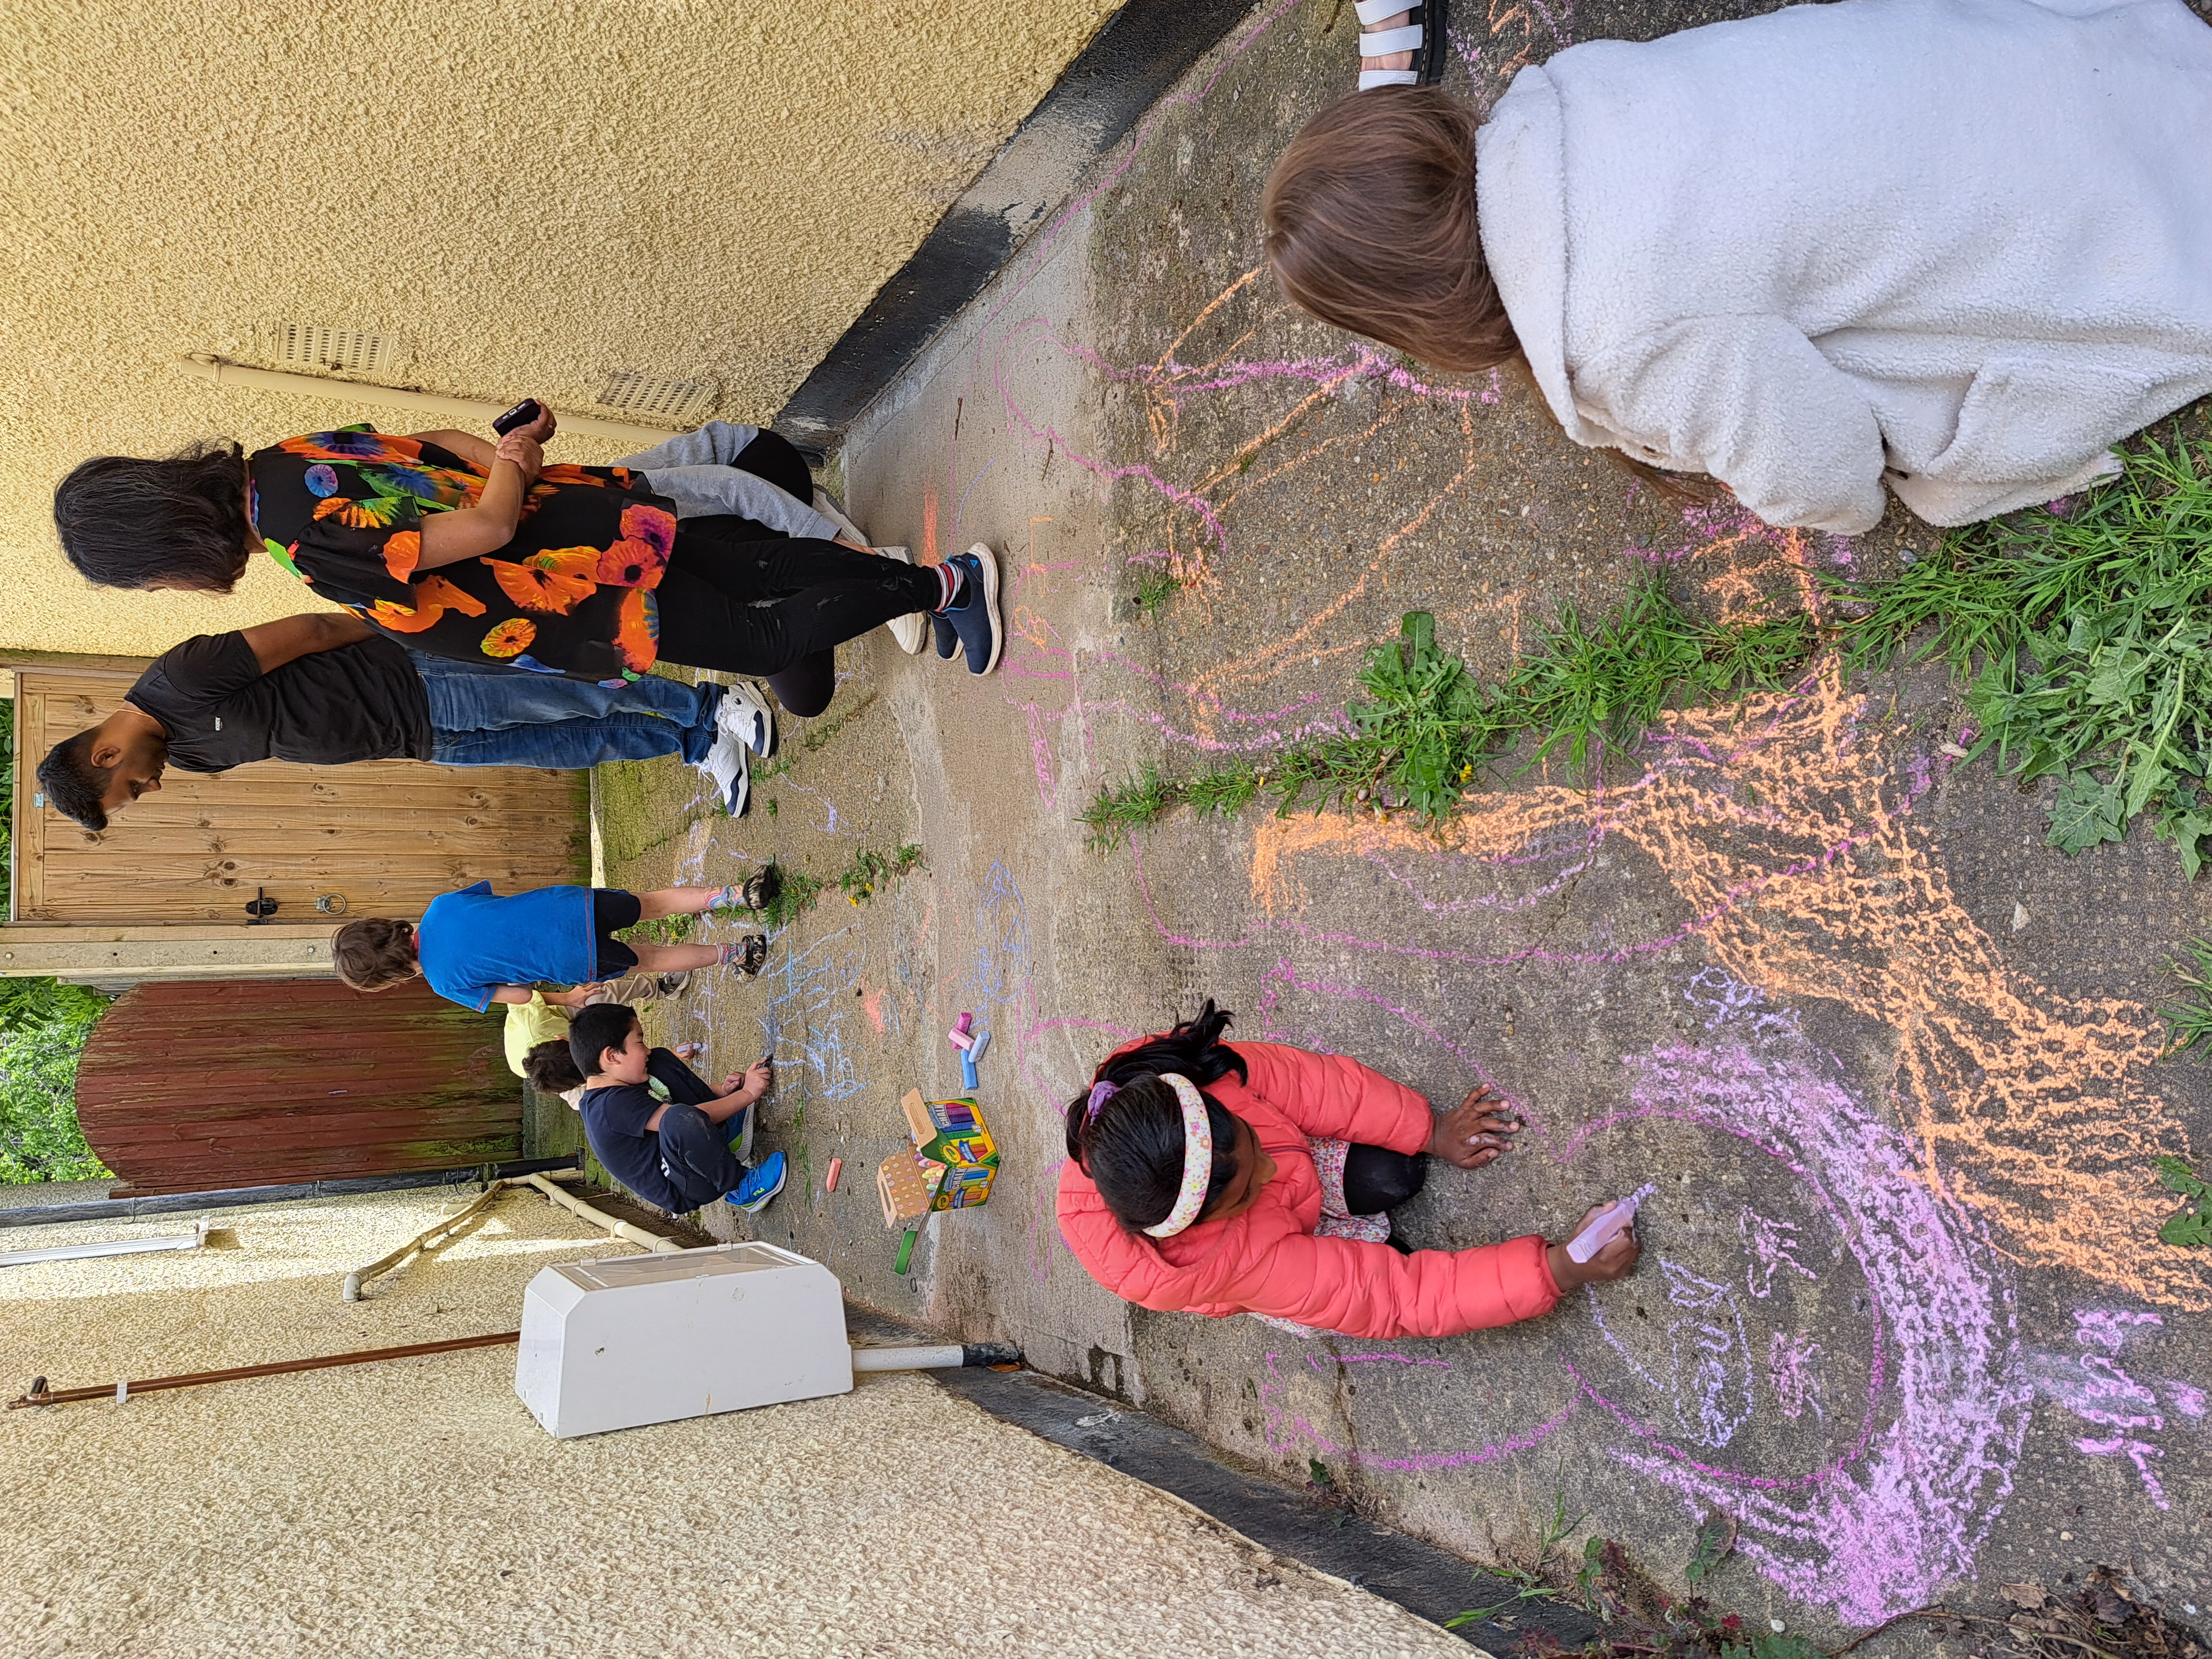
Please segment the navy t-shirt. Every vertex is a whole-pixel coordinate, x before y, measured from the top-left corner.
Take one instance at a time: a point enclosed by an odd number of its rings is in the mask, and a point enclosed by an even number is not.
[[[684,1200],[662,1169],[658,1134],[644,1126],[665,1103],[645,1085],[615,1085],[585,1091],[578,1104],[588,1143],[595,1157],[617,1181],[638,1197],[672,1214],[683,1214],[697,1206]]]

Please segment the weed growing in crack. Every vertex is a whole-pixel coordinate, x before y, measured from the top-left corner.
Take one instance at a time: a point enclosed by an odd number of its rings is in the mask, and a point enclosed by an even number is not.
[[[1139,576],[1138,584],[1130,601],[1133,612],[1139,617],[1150,617],[1157,614],[1183,589],[1185,584],[1170,565],[1158,564],[1145,568]]]
[[[919,845],[906,843],[888,854],[866,849],[856,852],[847,870],[839,876],[839,884],[854,907],[871,901],[878,890],[921,864],[922,852]]]
[[[1813,649],[1815,626],[1802,614],[1714,627],[1687,617],[1656,580],[1638,589],[1620,612],[1589,626],[1571,605],[1563,605],[1537,653],[1523,660],[1501,688],[1485,688],[1459,659],[1437,646],[1431,613],[1416,611],[1402,618],[1400,638],[1371,650],[1358,677],[1365,696],[1346,704],[1349,730],[1310,738],[1257,761],[1241,760],[1188,777],[1170,776],[1149,762],[1137,775],[1101,791],[1079,817],[1092,848],[1106,851],[1178,805],[1205,813],[1236,814],[1265,796],[1280,817],[1304,804],[1377,811],[1413,811],[1432,823],[1455,811],[1466,792],[1526,736],[1537,739],[1528,767],[1541,763],[1565,744],[1566,764],[1578,773],[1595,768],[1605,741],[1625,746],[1678,694],[1705,697],[1781,684]]]

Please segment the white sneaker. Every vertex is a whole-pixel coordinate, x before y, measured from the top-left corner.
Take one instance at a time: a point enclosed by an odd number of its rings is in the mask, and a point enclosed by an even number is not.
[[[750,784],[749,751],[744,742],[726,729],[719,733],[715,744],[696,768],[714,785],[729,817],[743,817],[749,806]]]
[[[737,738],[755,754],[765,759],[773,753],[777,739],[773,710],[750,683],[742,680],[732,680],[717,709],[717,723],[721,731]]]
[[[927,614],[919,611],[892,618],[884,624],[902,650],[908,654],[920,654],[928,638]],[[830,520],[853,540],[867,544],[870,539],[847,517],[834,499],[817,487],[812,504],[816,510]],[[875,547],[870,544],[872,552],[912,565],[910,552],[906,547]]]

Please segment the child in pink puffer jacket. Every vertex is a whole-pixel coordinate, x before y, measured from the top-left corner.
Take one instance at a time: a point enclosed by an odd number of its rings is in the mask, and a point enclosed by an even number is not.
[[[1186,1310],[1213,1318],[1249,1312],[1278,1322],[1366,1339],[1450,1335],[1545,1314],[1575,1285],[1624,1277],[1639,1253],[1632,1231],[1582,1265],[1535,1235],[1456,1252],[1393,1248],[1387,1211],[1419,1193],[1428,1152],[1472,1170],[1495,1159],[1517,1127],[1477,1088],[1453,1111],[1437,1116],[1424,1097],[1351,1060],[1273,1043],[1222,1043],[1231,1016],[1208,1000],[1196,1019],[1115,1052],[1098,1069],[1092,1088],[1070,1105],[1057,1210],[1062,1236],[1092,1278],[1121,1297],[1157,1311]]]

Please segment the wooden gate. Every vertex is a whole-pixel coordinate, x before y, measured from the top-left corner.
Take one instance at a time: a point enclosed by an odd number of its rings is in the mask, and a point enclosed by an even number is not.
[[[585,863],[585,775],[510,768],[448,768],[398,760],[322,768],[264,762],[214,777],[168,770],[162,787],[118,815],[98,835],[34,800],[31,772],[53,744],[97,722],[119,705],[138,668],[23,666],[18,670],[15,735],[19,758],[12,918],[18,922],[159,925],[246,922],[245,904],[263,892],[279,902],[278,921],[318,922],[317,899],[336,894],[349,915],[416,917],[436,895],[487,878],[501,892],[580,879]]]
[[[470,1166],[521,1157],[520,1084],[505,1066],[500,1020],[444,1002],[418,982],[368,997],[328,980],[139,984],[121,995],[96,1024],[78,1069],[78,1119],[95,1154],[137,1194],[192,1191]]]

